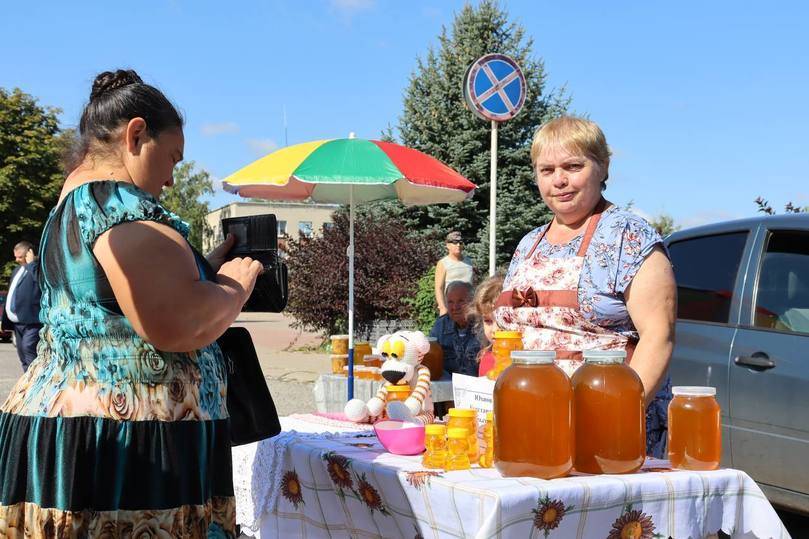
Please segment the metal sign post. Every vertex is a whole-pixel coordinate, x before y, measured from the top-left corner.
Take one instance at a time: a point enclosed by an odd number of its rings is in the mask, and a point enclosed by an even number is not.
[[[491,147],[490,178],[490,210],[489,243],[489,275],[492,276],[496,273],[496,217],[497,167],[498,123],[492,119],[491,124]]]
[[[524,76],[518,64],[510,57],[500,54],[488,54],[478,59],[468,68],[464,83],[464,97],[471,111],[480,118],[491,121],[491,166],[490,177],[489,274],[494,275],[496,268],[496,222],[498,124],[514,117],[519,113],[526,99],[526,84]]]

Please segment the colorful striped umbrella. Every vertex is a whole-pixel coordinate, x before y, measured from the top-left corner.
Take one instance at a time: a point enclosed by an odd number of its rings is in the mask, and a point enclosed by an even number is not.
[[[224,189],[246,197],[285,200],[302,200],[310,198],[315,202],[348,204],[353,187],[354,203],[385,199],[397,198],[407,205],[420,205],[436,203],[461,202],[473,192],[475,185],[449,167],[422,152],[389,142],[350,138],[308,142],[280,149],[250,164],[224,180]]]
[[[477,186],[443,163],[419,151],[389,142],[353,138],[353,134],[349,139],[320,140],[284,147],[250,164],[223,180],[225,190],[250,198],[260,198],[276,200],[311,200],[316,202],[348,204],[350,209],[349,260],[349,357],[348,398],[353,398],[354,257],[354,207],[356,203],[395,198],[407,205],[419,205],[460,202],[470,197]]]

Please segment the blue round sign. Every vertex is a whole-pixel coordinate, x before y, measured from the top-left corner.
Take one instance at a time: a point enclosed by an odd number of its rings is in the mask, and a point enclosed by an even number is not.
[[[468,68],[464,83],[464,97],[471,111],[482,119],[500,122],[508,120],[516,116],[524,104],[526,97],[526,82],[522,71],[517,63],[508,56],[500,54],[488,54],[478,59]]]

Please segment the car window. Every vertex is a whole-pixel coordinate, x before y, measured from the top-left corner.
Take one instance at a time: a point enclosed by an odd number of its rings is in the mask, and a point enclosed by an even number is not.
[[[683,319],[721,323],[729,323],[730,307],[738,271],[747,238],[748,232],[738,232],[683,240],[670,244],[669,248],[676,278],[678,293],[678,318]]]
[[[805,333],[809,333],[809,233],[797,231],[775,231],[770,234],[761,264],[756,295],[754,326],[763,328]]]

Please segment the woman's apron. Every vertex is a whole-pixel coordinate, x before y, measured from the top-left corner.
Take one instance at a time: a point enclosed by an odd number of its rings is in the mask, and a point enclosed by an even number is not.
[[[587,318],[579,301],[578,288],[586,254],[606,205],[602,199],[588,222],[577,255],[569,258],[552,258],[534,253],[549,229],[550,225],[540,234],[527,254],[514,270],[509,289],[502,292],[495,305],[495,317],[501,329],[522,331],[524,348],[530,350],[557,350],[557,363],[570,377],[583,362],[582,351],[588,349],[611,350],[626,350],[628,363],[634,351],[635,342],[626,336],[602,327]]]
[[[535,252],[551,225],[542,232],[524,258],[513,271],[509,289],[502,292],[495,303],[495,319],[500,329],[521,331],[525,350],[554,350],[558,353],[556,362],[570,377],[583,362],[582,351],[590,349],[603,350],[625,350],[627,354],[627,363],[631,362],[636,343],[634,339],[598,325],[587,318],[579,301],[578,288],[586,254],[607,203],[602,199],[589,219],[577,255],[567,258],[550,258]],[[651,404],[647,413],[647,447],[650,453],[660,457],[665,439],[665,402],[656,401]],[[666,393],[670,383],[667,379],[660,393]]]

